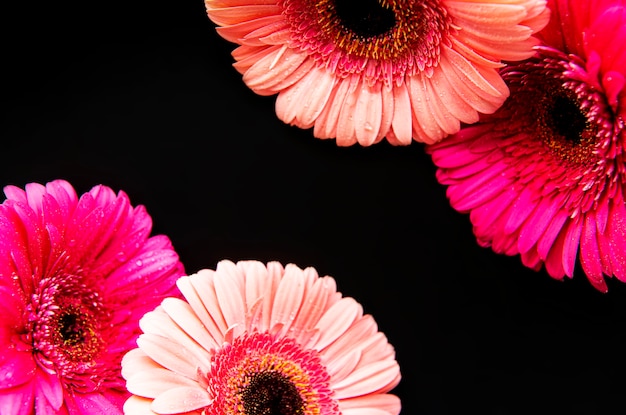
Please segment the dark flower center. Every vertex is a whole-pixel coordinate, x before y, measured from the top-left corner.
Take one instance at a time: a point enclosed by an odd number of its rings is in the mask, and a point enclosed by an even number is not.
[[[301,415],[304,411],[304,403],[297,388],[288,378],[278,372],[271,371],[267,372],[261,372],[254,375],[241,394],[245,412],[248,415]]]
[[[63,313],[59,318],[59,325],[58,330],[62,340],[65,344],[74,345],[82,342],[86,339],[83,333],[83,326],[84,322],[81,321],[80,317],[75,314],[69,313]]]
[[[582,135],[586,128],[587,122],[586,116],[581,111],[578,103],[575,97],[568,96],[561,89],[554,94],[551,104],[546,105],[546,126],[551,129],[556,136],[561,136],[571,143],[575,145],[580,143],[582,139]]]
[[[554,79],[552,82],[544,82],[543,87],[546,88],[537,95],[541,97],[536,107],[539,130],[539,136],[548,147],[563,159],[572,162],[581,163],[590,162],[593,157],[593,150],[596,144],[598,128],[588,121],[588,116],[577,97],[575,92],[568,88],[564,87]]]
[[[383,6],[378,0],[336,0],[335,5],[335,10],[339,19],[344,27],[359,37],[366,39],[384,34],[390,31],[394,28],[396,21],[394,11],[388,7]]]

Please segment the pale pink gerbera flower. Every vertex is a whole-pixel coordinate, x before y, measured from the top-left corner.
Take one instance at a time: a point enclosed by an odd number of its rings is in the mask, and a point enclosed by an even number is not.
[[[127,380],[127,389],[134,394],[124,405],[125,414],[147,414],[257,415],[268,414],[311,415],[398,415],[401,407],[398,397],[388,393],[400,382],[400,373],[393,348],[378,328],[371,315],[363,314],[362,306],[350,297],[342,297],[333,278],[327,276],[320,278],[314,268],[301,269],[291,263],[284,267],[278,262],[241,261],[236,263],[223,259],[214,270],[205,270],[179,279],[177,284],[187,301],[169,297],[139,322],[144,332],[138,339],[138,348],[127,353],[122,362],[122,374]]]
[[[537,48],[537,56],[524,62],[502,69],[502,75],[512,91],[510,97],[498,111],[443,142],[427,147],[438,169],[437,178],[446,186],[452,206],[462,212],[469,212],[475,233],[480,244],[508,255],[520,254],[524,265],[538,270],[545,264],[546,271],[554,278],[572,277],[579,258],[583,270],[594,287],[601,291],[607,291],[605,276],[613,276],[626,283],[626,134],[624,125],[626,114],[626,46],[622,39],[626,39],[626,1],[560,1],[551,2],[553,20],[540,35],[547,44]]]
[[[544,0],[363,0],[359,1],[305,0],[205,0],[208,16],[217,26],[220,36],[240,46],[233,50],[234,66],[242,75],[246,85],[259,95],[277,95],[276,112],[281,121],[304,129],[313,128],[314,137],[335,138],[338,145],[347,146],[357,143],[368,146],[385,138],[394,145],[408,145],[414,140],[431,144],[460,129],[460,122],[472,123],[478,120],[478,113],[493,113],[510,93],[497,72],[503,61],[516,61],[530,57],[537,40],[531,35],[544,27],[550,16]]]
[[[71,185],[64,180],[55,180],[44,185],[33,183],[26,185],[25,190],[10,185],[3,189],[7,198],[0,206],[0,346],[0,409],[1,415],[102,414],[121,414],[124,400],[129,396],[121,375],[121,361],[124,354],[136,345],[135,341],[140,332],[138,322],[140,317],[160,303],[164,296],[180,295],[174,281],[185,272],[168,238],[162,235],[150,237],[152,222],[143,206],[132,207],[126,194],[114,192],[103,185],[96,186],[79,198]]]

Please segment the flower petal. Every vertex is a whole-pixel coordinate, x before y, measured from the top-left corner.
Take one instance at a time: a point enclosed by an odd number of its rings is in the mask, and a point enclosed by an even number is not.
[[[161,414],[174,414],[187,412],[199,409],[211,405],[212,399],[207,392],[197,387],[188,387],[183,386],[171,389],[161,394],[152,402],[151,407],[152,411]]]

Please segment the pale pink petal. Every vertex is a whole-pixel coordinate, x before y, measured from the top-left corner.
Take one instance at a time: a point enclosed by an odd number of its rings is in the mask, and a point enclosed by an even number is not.
[[[152,401],[152,399],[143,398],[138,396],[133,395],[124,403],[123,408],[125,414],[140,415],[158,415],[150,409]]]
[[[399,371],[399,368],[396,362],[386,360],[373,363],[358,369],[342,380],[333,385],[338,399],[342,399],[356,397],[380,391],[388,388],[396,382]]]
[[[277,30],[284,27],[284,21],[280,15],[271,15],[273,16],[268,16],[257,19],[245,21],[237,24],[227,26],[217,27],[216,30],[223,38],[234,43],[240,43],[245,38],[259,29],[266,30]],[[256,42],[251,44],[259,46]]]
[[[184,296],[196,316],[202,323],[207,335],[211,340],[204,338],[208,343],[208,349],[219,346],[223,340],[223,336],[222,332],[203,304],[199,294],[194,287],[190,277],[185,276],[178,279],[176,284]]]
[[[244,74],[243,79],[247,86],[259,94],[268,95],[276,93],[275,85],[280,84],[282,88],[286,88],[301,79],[311,69],[311,64],[304,54],[297,53],[294,49],[284,46],[275,48],[272,52],[265,55],[250,67]],[[304,67],[305,71],[298,71],[300,67],[304,63],[309,64]],[[289,82],[284,81],[289,78]],[[296,76],[292,77],[295,72]]]
[[[377,143],[390,134],[393,134],[392,127],[393,119],[401,116],[401,112],[404,110],[408,114],[410,122],[410,102],[406,96],[408,108],[398,110],[398,115],[396,116],[396,107],[404,103],[400,101],[396,102],[394,87],[388,88],[387,86],[383,86],[381,93],[382,112],[379,131],[374,143]],[[411,127],[409,123],[406,133],[408,136],[408,140],[406,140],[404,135],[400,138],[409,144],[412,142],[411,135]],[[398,127],[402,135],[403,134],[406,132],[402,129],[407,125],[401,123],[399,119],[397,119]],[[400,139],[398,139],[391,145],[401,145]],[[403,83],[403,87],[405,88],[405,84]],[[390,143],[392,142],[388,139]]]
[[[362,319],[357,320],[345,333],[344,335],[337,339],[324,350],[324,356],[325,360],[329,366],[334,365],[334,361],[340,358],[351,350],[360,348],[359,342],[369,338],[377,332],[377,326],[372,316],[370,315],[364,315]]]
[[[316,344],[315,348],[322,350],[333,342],[344,333],[356,320],[362,316],[362,306],[353,299],[349,297],[345,297],[331,306],[317,323],[315,328],[319,330],[321,335]]]
[[[340,403],[340,409],[343,414],[351,413],[349,411],[354,411],[354,414],[364,413],[362,412],[355,412],[358,410],[367,412],[370,410],[378,410],[383,411],[388,414],[398,414],[401,409],[401,404],[400,399],[396,396],[388,394],[377,394],[375,395],[368,395],[342,400]]]
[[[386,336],[381,332],[376,332],[371,336],[359,342],[358,347],[362,349],[362,358],[359,362],[359,367],[369,364],[382,359],[393,359],[395,356],[395,349],[390,345]]]
[[[444,49],[442,53],[442,60],[441,64],[445,66],[445,73],[451,84],[458,88],[459,95],[472,107],[478,111],[484,113],[492,113],[502,105],[509,93],[507,86],[498,76],[494,69],[490,68],[481,69],[473,66],[469,61],[452,49]]]
[[[288,331],[296,317],[303,300],[305,291],[305,285],[302,279],[302,269],[287,266],[286,268],[275,295],[270,322],[270,328],[279,325],[283,327],[285,331]]]
[[[223,336],[228,327],[224,317],[218,300],[214,283],[214,271],[210,270],[202,270],[197,273],[190,276],[192,285],[200,298],[202,303],[217,327],[218,331],[215,332],[211,331],[212,335],[218,344],[223,341]]]
[[[183,386],[174,388],[162,393],[152,402],[151,409],[158,414],[168,414],[188,412],[205,407],[211,404],[212,399],[207,392],[197,387],[188,387]]]
[[[420,75],[407,78],[407,86],[411,100],[412,110],[412,124],[415,132],[417,127],[419,135],[414,138],[421,142],[430,143],[437,142],[445,136],[445,132],[441,129],[436,121],[434,114],[432,114],[428,102],[429,98],[428,93],[429,83],[424,75]]]
[[[340,113],[346,101],[349,91],[353,88],[351,80],[347,79],[338,80],[338,81],[329,98],[326,105],[315,122],[314,131],[314,136],[322,138],[335,138],[337,134],[337,127]]]
[[[248,304],[254,304],[258,299],[262,299],[262,305],[260,311],[260,317],[259,321],[255,321],[253,327],[261,331],[266,331],[270,329],[271,325],[271,317],[274,297],[284,271],[282,264],[275,262],[269,263],[266,268],[264,265],[256,261],[240,261],[237,265],[242,268],[246,275],[246,297]]]
[[[194,358],[198,365],[205,368],[210,366],[210,358],[208,352],[191,338],[188,333],[182,330],[163,309],[161,305],[153,311],[146,313],[139,322],[140,326],[144,333],[148,333],[165,338],[181,346],[190,353],[194,355]]]
[[[138,346],[151,358],[162,366],[183,376],[193,379],[197,374],[198,366],[195,359],[194,354],[189,351],[177,343],[167,338],[147,333],[143,333],[137,340]]]
[[[338,115],[336,138],[337,146],[349,146],[354,144],[357,142],[356,133],[356,120],[354,116],[361,89],[363,86],[361,81],[356,77],[354,77],[346,94],[345,99]]]
[[[356,103],[354,112],[355,134],[360,145],[365,146],[371,146],[375,141],[380,129],[382,120],[382,85],[376,83],[374,86],[362,85]]]
[[[363,414],[372,415],[389,415],[389,412],[386,411],[381,409],[376,408],[372,408],[364,409],[352,408],[354,409],[349,409],[342,411],[342,415],[365,415]]]
[[[222,314],[228,327],[230,328],[237,327],[235,331],[240,332],[245,329],[246,316],[245,297],[243,275],[232,261],[223,260],[218,263],[213,281],[215,285],[215,290]]]
[[[328,293],[337,291],[333,279],[324,277],[322,278],[317,278],[307,293],[306,296],[309,302],[309,306],[301,309],[293,323],[292,327],[293,331],[292,336],[302,344],[306,345],[310,339],[316,325],[331,303],[328,297]]]
[[[458,78],[454,77],[449,71],[440,70],[433,73],[432,80],[433,86],[436,88],[437,94],[440,100],[442,109],[449,112],[452,117],[457,120],[454,124],[454,129],[447,130],[450,133],[458,131],[458,121],[463,122],[468,124],[472,124],[478,121],[479,117],[478,113],[475,108],[468,103],[467,98],[461,91],[470,94],[466,89],[458,85]],[[445,53],[442,57],[441,65],[445,67],[448,63]]]
[[[140,348],[136,348],[128,351],[122,358],[122,364],[121,373],[125,380],[127,379],[135,373],[142,371],[150,371],[150,370],[162,368],[162,366],[158,364],[151,358]]]
[[[343,355],[339,356],[333,361],[325,360],[325,364],[328,369],[328,372],[335,382],[340,381],[350,375],[355,369],[359,363],[362,353],[360,349],[353,349],[345,352]]]
[[[235,5],[219,8],[221,7],[212,7],[208,1],[206,1],[207,11],[209,17],[216,25],[225,26],[236,24],[269,16],[279,15],[281,12],[281,8],[276,4],[269,3],[267,4],[248,4],[239,6]]]
[[[278,94],[276,102],[276,113],[279,119],[286,123],[296,125],[302,128],[308,128],[312,127],[327,103],[334,88],[335,80],[327,71],[322,68],[317,67],[307,68],[307,73],[300,79],[298,83],[290,86],[280,86],[285,90]]]
[[[188,335],[206,350],[210,350],[217,345],[214,338],[210,335],[206,328],[189,304],[177,298],[166,298],[161,302],[161,307],[178,326]]]
[[[155,369],[143,370],[134,374],[127,379],[126,387],[130,393],[143,397],[154,398],[170,389],[178,387],[197,387],[201,389],[196,381],[188,378],[164,368],[153,368]]]

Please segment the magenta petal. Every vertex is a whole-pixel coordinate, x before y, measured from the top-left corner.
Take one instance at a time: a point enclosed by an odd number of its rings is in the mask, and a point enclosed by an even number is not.
[[[586,214],[583,224],[580,243],[580,258],[581,264],[588,278],[594,286],[602,291],[606,291],[602,270],[598,244],[596,237],[596,225],[594,213],[591,211]]]
[[[154,283],[154,276],[159,275],[164,275],[163,271],[172,269],[178,263],[178,256],[174,251],[156,251],[146,252],[144,255],[134,258],[134,260],[126,264],[115,271],[109,276],[108,281],[111,287],[115,289],[119,289],[123,287],[130,289],[134,289],[142,285]]]
[[[563,259],[563,265],[566,275],[572,277],[576,261],[582,227],[580,216],[577,216],[568,223],[565,234],[562,257]]]
[[[518,245],[520,252],[526,252],[536,245],[556,214],[561,207],[556,204],[551,198],[543,198],[533,213],[524,224],[520,232],[518,243]]]
[[[2,415],[6,414],[11,415],[33,415],[34,411],[33,408],[35,397],[34,388],[35,390],[35,382],[30,382],[13,389],[0,389],[0,407]]]
[[[118,392],[110,392],[105,396],[99,393],[83,394],[76,394],[73,399],[73,406],[80,412],[70,411],[71,415],[75,413],[82,415],[123,415],[122,409],[124,400],[126,396],[122,395]]]
[[[37,398],[36,402],[38,406],[46,401],[54,411],[58,411],[63,403],[63,388],[57,376],[49,374],[43,371],[39,371],[37,378]],[[36,412],[46,413],[43,411],[38,411]]]
[[[607,235],[611,249],[611,261],[613,269],[613,273],[621,282],[626,282],[626,206],[622,201],[621,205],[619,198],[613,207],[607,228]]]
[[[25,383],[32,380],[36,372],[36,366],[31,353],[30,349],[23,351],[16,350],[16,346],[12,344],[8,346],[4,345],[4,349],[0,355],[0,390],[14,387]]]

